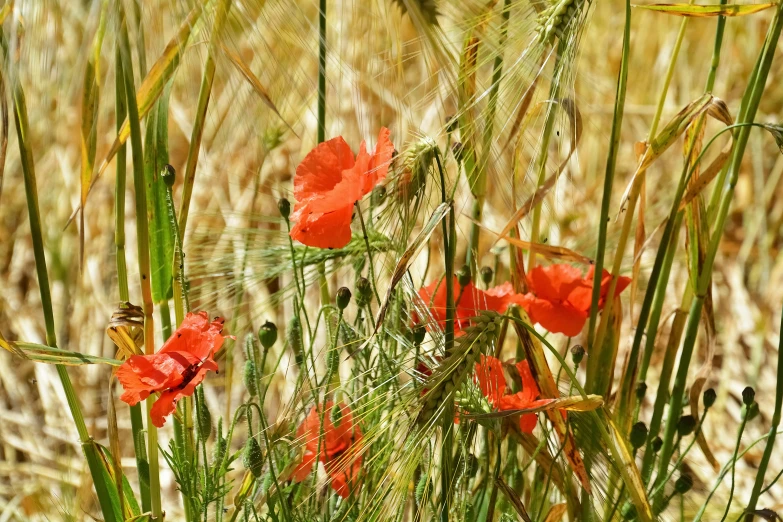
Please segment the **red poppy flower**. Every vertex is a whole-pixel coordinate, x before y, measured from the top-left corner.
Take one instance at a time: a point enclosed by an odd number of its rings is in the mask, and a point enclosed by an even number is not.
[[[570,337],[579,335],[589,315],[592,298],[594,266],[583,278],[579,269],[565,264],[555,264],[547,267],[536,267],[527,274],[527,281],[530,292],[520,301],[521,305],[527,312],[533,322],[540,324],[552,333],[562,333]],[[602,309],[606,301],[612,277],[608,271],[603,270],[598,308]],[[619,277],[616,285],[615,296],[619,295],[630,283],[631,279],[627,277]]]
[[[125,390],[120,399],[130,405],[134,405],[145,399],[155,392],[162,392],[151,409],[151,422],[159,428],[164,425],[166,416],[173,412],[179,398],[192,395],[196,386],[202,382],[209,370],[217,371],[218,367],[213,358],[214,353],[222,346],[224,339],[222,332],[224,319],[217,318],[210,323],[207,313],[202,311],[196,314],[188,313],[180,326],[157,353],[149,355],[133,355],[118,368],[116,375]]]
[[[323,463],[331,481],[331,486],[343,499],[349,496],[351,484],[355,484],[361,467],[362,457],[358,452],[356,444],[363,438],[360,428],[354,424],[350,408],[342,402],[339,406],[340,416],[339,422],[332,422],[334,402],[326,401],[325,406],[323,436],[320,446],[321,452],[317,457],[321,432],[321,407],[312,409],[297,430],[297,438],[304,437],[305,451],[302,462],[295,469],[293,477],[296,482],[300,482],[308,476],[317,460]]]
[[[292,238],[306,245],[321,248],[341,248],[349,243],[351,236],[351,223],[354,204],[374,188],[377,183],[386,177],[394,148],[389,138],[390,130],[382,126],[379,133],[377,145],[373,154],[367,153],[365,141],[361,143],[359,152],[355,159],[349,146],[342,137],[333,138],[316,146],[297,167],[294,179],[294,194],[296,202],[292,219],[296,222],[290,233]]]
[[[477,316],[481,311],[491,310],[504,314],[510,305],[516,303],[521,304],[524,296],[514,293],[512,285],[508,282],[483,292],[469,282],[464,288],[459,286],[456,276],[454,280],[455,304],[455,333],[467,327],[470,319]],[[419,296],[427,305],[434,319],[443,327],[446,319],[446,290],[445,278],[420,289]]]
[[[491,405],[499,411],[505,411],[531,409],[551,403],[552,399],[538,399],[540,392],[526,359],[515,364],[522,383],[522,390],[514,394],[506,394],[507,387],[501,361],[494,357],[481,355],[481,362],[476,364],[475,378],[483,394]],[[520,415],[519,425],[522,432],[531,434],[536,425],[538,417],[536,413],[529,413]]]

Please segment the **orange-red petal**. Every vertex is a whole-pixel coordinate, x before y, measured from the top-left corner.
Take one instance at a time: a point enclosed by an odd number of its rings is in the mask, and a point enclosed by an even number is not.
[[[221,317],[209,322],[208,314],[204,311],[196,313],[188,313],[180,326],[164,344],[158,353],[177,352],[187,352],[192,354],[200,360],[204,360],[216,352],[222,347],[225,337],[222,333],[224,321]]]
[[[544,267],[538,266],[529,271],[527,275],[528,286],[530,291],[540,298],[550,300],[567,300],[573,291],[583,284],[581,271],[577,268],[567,264],[555,264]]]
[[[292,228],[290,234],[292,238],[307,246],[322,248],[342,248],[350,242],[351,236],[351,223],[353,212],[353,205],[349,204],[326,213],[306,214],[307,206],[300,215],[299,219]]]
[[[475,378],[483,395],[484,395],[492,406],[496,406],[505,392],[506,388],[506,382],[501,361],[494,357],[481,355],[481,361],[475,365]]]
[[[353,168],[355,164],[354,156],[350,148],[343,138],[339,136],[321,143],[308,153],[297,167],[294,179],[294,196],[296,200],[296,209],[301,208],[313,198],[318,197],[331,190],[342,180],[344,171]]]
[[[576,309],[567,302],[553,301],[539,298],[532,294],[527,294],[522,304],[522,306],[528,314],[532,322],[540,324],[547,330],[552,333],[562,333],[570,337],[578,335],[581,331],[586,321],[587,313]]]

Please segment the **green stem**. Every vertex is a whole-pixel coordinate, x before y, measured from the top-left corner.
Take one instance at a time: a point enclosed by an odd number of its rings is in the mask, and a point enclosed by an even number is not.
[[[608,216],[620,142],[626,95],[630,47],[631,5],[629,0],[625,1],[625,20],[623,42],[620,69],[618,76],[612,125],[604,183],[599,223],[597,251],[595,261],[592,302],[590,313],[588,332],[588,347],[592,347],[594,343],[595,329],[600,297],[600,283],[603,271],[604,260],[606,245]]]
[[[326,39],[327,35],[326,18],[326,0],[320,0],[319,5],[319,52],[318,85],[318,124],[317,133],[318,143],[325,141],[325,114],[326,92]]]
[[[377,285],[373,262],[372,253],[366,228],[359,202],[357,201],[354,205],[358,214],[362,230],[363,237],[367,251],[368,263],[368,270],[373,291],[378,305],[381,306],[381,300],[377,289]]]

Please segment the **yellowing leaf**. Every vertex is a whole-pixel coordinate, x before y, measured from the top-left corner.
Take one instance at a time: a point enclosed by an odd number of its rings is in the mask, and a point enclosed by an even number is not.
[[[757,13],[777,5],[776,1],[771,3],[751,4],[702,5],[682,4],[664,4],[634,5],[634,7],[674,15],[688,17],[710,17],[721,16],[730,17],[743,16]]]

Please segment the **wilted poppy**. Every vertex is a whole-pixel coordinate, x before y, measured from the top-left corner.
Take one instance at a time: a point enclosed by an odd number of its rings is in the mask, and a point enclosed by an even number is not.
[[[461,288],[455,276],[454,281],[455,305],[455,333],[469,326],[469,320],[484,311],[491,310],[501,314],[505,313],[511,304],[522,302],[524,296],[514,293],[511,283],[506,283],[485,291],[480,290],[470,283]],[[446,323],[446,304],[447,290],[444,278],[420,289],[419,296],[427,305],[433,318],[442,326]]]
[[[217,371],[218,367],[213,358],[216,351],[220,349],[224,341],[222,333],[224,320],[218,317],[210,323],[207,313],[202,311],[196,314],[188,313],[180,326],[157,353],[149,355],[133,355],[118,368],[116,375],[125,390],[119,399],[133,406],[156,392],[162,393],[150,411],[152,423],[159,428],[165,424],[165,417],[173,412],[179,399],[193,394],[197,385],[203,381],[208,371]]]
[[[323,463],[326,471],[331,480],[331,486],[342,498],[349,497],[351,484],[356,484],[362,461],[362,457],[357,450],[357,445],[362,438],[361,428],[354,424],[350,408],[341,402],[337,409],[332,401],[326,401],[323,417],[323,437],[320,442],[320,455],[318,451],[321,432],[321,407],[312,408],[297,430],[297,438],[304,437],[305,451],[302,462],[296,468],[293,475],[295,481],[300,482],[308,476],[317,460]]]
[[[341,136],[318,144],[298,165],[294,178],[294,194],[296,201],[292,218],[296,222],[290,233],[292,238],[306,245],[321,248],[341,248],[349,243],[351,236],[351,225],[354,204],[374,188],[377,183],[386,177],[394,149],[389,137],[389,129],[381,127],[375,151],[371,154],[367,152],[365,141],[361,143],[359,152],[355,158],[349,146]]]
[[[527,281],[530,292],[519,302],[534,323],[538,323],[552,333],[562,333],[570,337],[579,335],[589,315],[592,299],[594,267],[593,266],[583,278],[580,269],[566,264],[556,264],[545,267],[536,267],[527,274]],[[603,269],[598,306],[599,310],[605,305],[612,277],[608,271]],[[619,277],[615,289],[615,296],[619,295],[630,283],[631,279],[627,277]]]
[[[512,394],[506,394],[507,388],[502,362],[495,357],[482,355],[480,363],[476,363],[475,374],[475,379],[484,395],[491,406],[499,411],[524,410],[544,406],[552,402],[552,399],[538,399],[540,392],[531,371],[527,360],[517,362],[515,366],[522,382],[522,388],[519,392]],[[520,415],[519,424],[521,431],[525,433],[532,433],[537,423],[537,413],[529,413]]]

